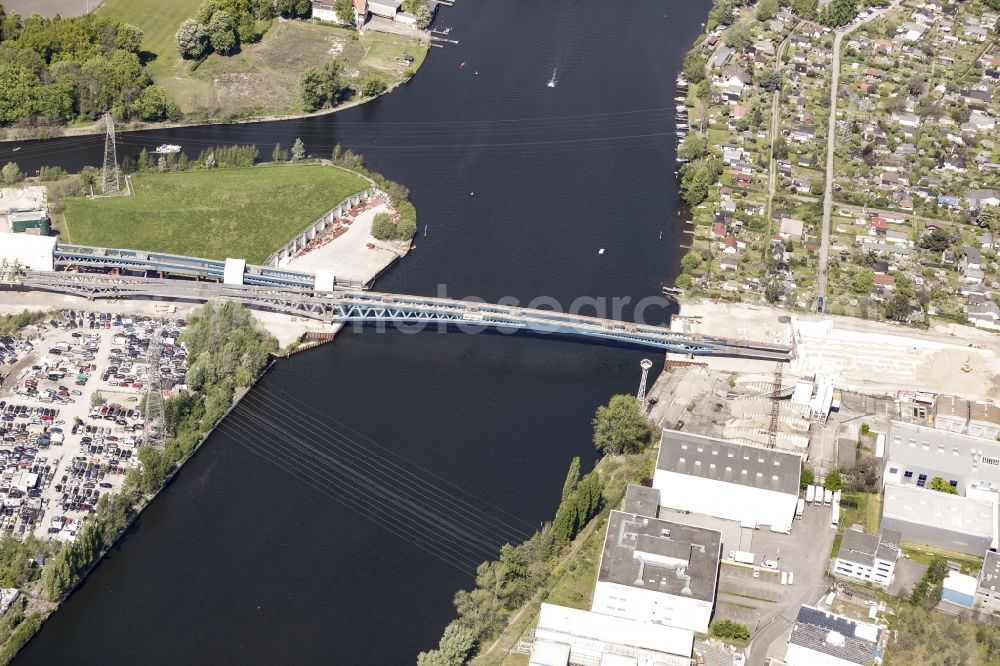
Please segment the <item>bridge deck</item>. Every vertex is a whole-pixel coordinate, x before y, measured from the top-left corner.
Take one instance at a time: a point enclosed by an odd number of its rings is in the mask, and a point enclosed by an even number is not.
[[[441,323],[456,325],[465,330],[492,327],[581,336],[693,355],[718,355],[781,361],[790,360],[790,349],[781,345],[679,333],[664,327],[631,323],[568,313],[440,298],[350,290],[318,292],[300,287],[246,284],[241,286],[171,279],[143,278],[83,273],[29,271],[21,281],[24,287],[72,294],[92,298],[142,297],[203,301],[219,298],[241,302],[251,307],[332,322]]]

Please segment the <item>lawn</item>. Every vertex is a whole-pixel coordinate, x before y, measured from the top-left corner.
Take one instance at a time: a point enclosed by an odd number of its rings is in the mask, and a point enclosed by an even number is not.
[[[259,263],[347,196],[367,188],[367,182],[360,177],[335,168],[318,165],[284,165],[157,174],[142,174],[131,177],[136,196],[107,199],[66,199],[65,217],[70,241],[77,244],[155,251],[220,259],[232,257]]]
[[[404,81],[406,68],[400,61],[404,54],[416,59],[409,69],[417,70],[429,49],[414,38],[368,30],[362,37],[352,30],[301,20],[276,20],[260,42],[244,46],[239,53],[228,57],[211,54],[195,69],[192,62],[181,59],[175,45],[175,34],[181,23],[195,14],[203,0],[106,0],[99,13],[139,26],[145,33],[143,48],[151,58],[147,67],[156,84],[163,86],[186,114],[192,117],[220,119],[297,113],[301,111],[298,95],[299,79],[304,70],[335,58],[343,59],[348,84],[376,72],[390,85]]]

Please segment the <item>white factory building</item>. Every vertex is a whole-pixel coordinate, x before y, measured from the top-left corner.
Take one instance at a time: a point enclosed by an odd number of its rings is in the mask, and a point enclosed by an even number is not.
[[[653,487],[660,491],[660,505],[672,509],[704,514],[735,521],[752,528],[767,524],[775,532],[789,532],[793,523],[799,492],[802,458],[800,454],[739,444],[714,438],[666,429],[662,435],[660,448],[653,480]]]
[[[57,241],[56,237],[51,237],[20,233],[0,233],[0,264],[5,263],[9,265],[17,264],[28,269],[42,271],[54,271],[54,260],[53,255]]]
[[[901,532],[883,529],[878,536],[870,535],[858,529],[848,529],[844,533],[840,549],[834,564],[834,571],[837,575],[874,584],[885,588],[889,586],[893,578],[896,564],[900,554]]]
[[[998,517],[997,492],[975,493],[965,497],[923,488],[913,485],[888,483],[884,488],[881,529],[899,531],[903,541],[929,545],[941,549],[966,553],[980,557],[990,549],[997,547]]]
[[[707,633],[714,605],[721,550],[721,532],[622,511],[611,511],[591,608],[596,613],[631,619],[646,623],[666,625],[696,632]]]
[[[926,487],[935,476],[940,477],[957,489],[959,494],[965,495],[970,487],[991,488],[995,491],[1000,490],[1000,443],[996,439],[965,434],[956,429],[969,427],[969,403],[964,404],[957,417],[942,412],[939,396],[937,427],[894,421],[890,425],[884,483],[911,485]],[[973,432],[988,433],[984,423],[973,423]],[[978,408],[992,417],[992,408],[982,403]]]
[[[784,663],[788,666],[865,666],[881,662],[883,651],[883,630],[872,624],[856,621],[846,617],[808,606],[801,606],[789,637]]]
[[[570,664],[594,666],[689,666],[694,642],[693,632],[663,625],[651,625],[639,621],[543,603],[541,607],[528,666],[566,666]]]
[[[992,616],[1000,613],[1000,555],[996,552],[991,551],[986,553],[981,571],[979,575],[974,602],[982,613]]]

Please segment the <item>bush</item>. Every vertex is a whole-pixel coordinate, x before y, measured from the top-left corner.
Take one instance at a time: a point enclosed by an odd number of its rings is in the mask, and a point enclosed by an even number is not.
[[[377,213],[373,221],[371,232],[374,237],[381,240],[407,240],[413,237],[416,232],[415,218],[411,220],[404,220],[401,212],[399,223],[395,221],[393,215],[388,213]]]
[[[748,641],[750,637],[750,632],[747,626],[728,620],[720,620],[711,625],[710,633],[714,636],[727,640],[742,642]]]
[[[635,396],[621,394],[613,396],[607,405],[598,408],[593,419],[594,432],[593,439],[595,446],[606,454],[636,453],[648,447],[652,441],[654,429],[642,411],[642,405]]]

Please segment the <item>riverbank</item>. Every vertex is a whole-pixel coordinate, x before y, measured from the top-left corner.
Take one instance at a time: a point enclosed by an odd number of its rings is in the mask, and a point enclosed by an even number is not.
[[[120,133],[210,125],[258,123],[320,116],[352,108],[388,94],[410,80],[420,68],[430,48],[430,36],[416,38],[371,30],[360,34],[355,30],[313,21],[276,19],[259,43],[245,45],[237,54],[225,57],[213,53],[197,63],[179,58],[174,47],[174,32],[185,7],[176,7],[163,16],[136,3],[115,3],[101,8],[100,16],[124,21],[145,31],[144,48],[156,56],[146,65],[155,85],[177,106],[184,117],[174,121],[150,122],[134,119],[120,122],[117,128]],[[341,103],[311,112],[302,104],[300,78],[309,67],[321,68],[330,60],[340,64]],[[0,129],[0,142],[94,135],[106,132],[103,119],[92,123]]]
[[[188,329],[181,329],[185,347],[195,360],[186,366],[186,385],[198,392],[173,391],[165,406],[166,417],[159,426],[165,433],[163,445],[140,442],[137,455],[115,464],[130,468],[117,491],[109,490],[89,513],[66,521],[65,515],[51,518],[62,523],[62,547],[36,564],[40,570],[27,592],[32,598],[44,594],[52,604],[24,619],[32,634],[80,587],[132,525],[170,483],[225,418],[273,366],[276,344],[242,306],[227,304],[216,306],[209,304],[191,313]],[[104,417],[104,406],[98,417],[92,412],[83,419],[75,417],[72,433],[52,429],[60,436],[59,447],[67,447],[85,432],[77,424],[87,423],[87,434],[96,431],[88,421]],[[19,642],[3,646],[4,663],[14,657],[28,636],[14,632]],[[178,322],[168,319],[146,329],[149,335],[159,337]],[[66,512],[66,494],[60,506],[57,498],[44,508],[47,513],[60,507]],[[141,439],[151,436],[155,421],[143,424]],[[233,370],[231,358],[218,351],[224,347],[240,359]],[[60,471],[54,466],[50,476],[46,471],[46,490]],[[63,486],[54,486],[55,492],[70,491],[63,474]],[[95,468],[94,478],[104,478],[104,465]],[[119,438],[107,438],[107,456]],[[76,456],[73,467],[61,471],[77,475]],[[101,488],[113,488],[116,484],[101,482]],[[90,443],[90,438],[82,440],[81,447]],[[18,401],[30,399],[20,395]]]
[[[303,112],[242,118],[194,120],[156,123],[146,122],[127,122],[116,125],[116,132],[119,136],[133,132],[200,127],[240,125],[293,120],[326,116],[357,107],[385,96],[410,81],[411,77],[403,81],[392,84],[382,93],[376,96],[348,101],[336,107],[324,109],[313,112]],[[89,125],[81,127],[77,126],[57,128],[0,128],[0,143],[15,143],[33,140],[52,140],[62,138],[103,135],[107,132],[103,121],[97,121]]]

